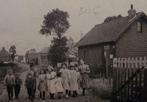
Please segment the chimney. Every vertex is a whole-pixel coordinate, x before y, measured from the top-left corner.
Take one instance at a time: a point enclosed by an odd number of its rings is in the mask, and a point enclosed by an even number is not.
[[[128,9],[128,15],[131,19],[132,18],[136,15],[136,11],[133,7],[133,4],[131,4],[131,7],[129,11]]]

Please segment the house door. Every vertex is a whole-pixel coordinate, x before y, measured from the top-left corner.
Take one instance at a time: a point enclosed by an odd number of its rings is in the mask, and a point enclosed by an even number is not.
[[[105,66],[106,70],[105,68],[106,77],[110,77],[108,76],[112,75],[112,68],[113,58],[115,55],[115,46],[106,45],[105,47],[104,45],[104,54]]]
[[[108,45],[106,46],[104,46],[104,54],[105,66],[105,76],[108,77],[109,73],[109,51],[110,53],[109,49],[110,51],[110,46]]]

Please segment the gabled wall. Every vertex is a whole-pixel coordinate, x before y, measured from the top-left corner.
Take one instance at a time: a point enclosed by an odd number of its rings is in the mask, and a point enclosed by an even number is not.
[[[130,57],[143,56],[147,56],[147,20],[143,19],[145,18],[140,18],[139,21],[141,21],[143,25],[143,29],[142,33],[137,32],[137,21],[136,21],[131,25],[129,29],[127,29],[125,33],[123,35],[116,43],[116,56],[119,57]]]
[[[83,47],[79,47],[78,54],[80,58],[84,60],[86,64],[88,64],[91,70],[92,77],[93,76],[98,75],[98,73],[100,73],[104,75],[108,75],[107,76],[111,74],[111,70],[112,72],[110,65],[111,67],[112,62],[110,58],[110,54],[111,54],[115,55],[113,49],[114,43],[110,42],[111,43],[104,44],[100,44],[87,46]],[[105,55],[104,53],[105,51]]]
[[[103,63],[102,58],[103,60],[103,46],[89,46],[87,47],[83,47],[79,48],[79,54],[78,52],[79,57],[85,61],[85,63],[93,67],[97,67],[102,65]]]

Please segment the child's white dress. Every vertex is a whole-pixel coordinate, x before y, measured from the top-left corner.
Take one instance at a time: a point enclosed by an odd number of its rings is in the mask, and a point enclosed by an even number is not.
[[[50,81],[51,77],[50,73],[47,73],[46,75],[47,87],[47,91],[50,92]]]
[[[51,72],[50,74],[50,78],[49,87],[50,93],[54,94],[55,92],[56,94],[55,82],[56,72]]]
[[[41,92],[46,91],[47,86],[46,83],[45,76],[46,78],[45,74],[40,74],[39,77],[39,81],[38,90]]]
[[[55,80],[55,85],[56,93],[63,93],[64,92],[63,83],[63,79],[61,77],[57,77]]]
[[[63,86],[65,90],[69,90],[70,89],[69,84],[69,70],[67,69],[61,69],[60,72],[61,72],[61,76],[63,81]]]
[[[78,82],[79,75],[78,74],[75,70],[70,70],[69,82],[70,86],[70,90],[73,91],[78,91],[79,87]]]
[[[38,80],[39,78],[39,83],[41,80],[45,80],[46,76],[45,74],[40,74]]]

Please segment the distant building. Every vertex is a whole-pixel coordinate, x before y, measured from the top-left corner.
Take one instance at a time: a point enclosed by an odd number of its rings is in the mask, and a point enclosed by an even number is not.
[[[38,65],[38,54],[35,49],[31,49],[27,51],[25,57],[27,63],[29,64],[30,63],[35,63],[33,64]]]
[[[97,25],[93,28],[77,43],[78,49],[78,54],[80,58],[84,60],[87,64],[89,64],[91,68],[104,68],[103,70],[106,72],[108,72],[108,68],[110,67],[112,60],[110,60],[114,57],[124,57],[147,56],[147,16],[142,12],[136,13],[136,11],[137,10],[133,9],[133,5],[131,5],[131,9],[128,12],[128,16],[124,17],[120,17],[114,19],[107,22],[102,22],[104,23],[100,24]]]
[[[50,63],[48,58],[49,48],[50,47],[46,47],[38,53],[38,65],[42,68],[47,68]]]
[[[11,60],[11,58],[9,52],[3,47],[1,51],[0,52],[0,62],[10,62]]]
[[[18,55],[15,57],[15,61],[20,63],[24,63],[25,62],[24,58],[26,58],[22,55]]]

